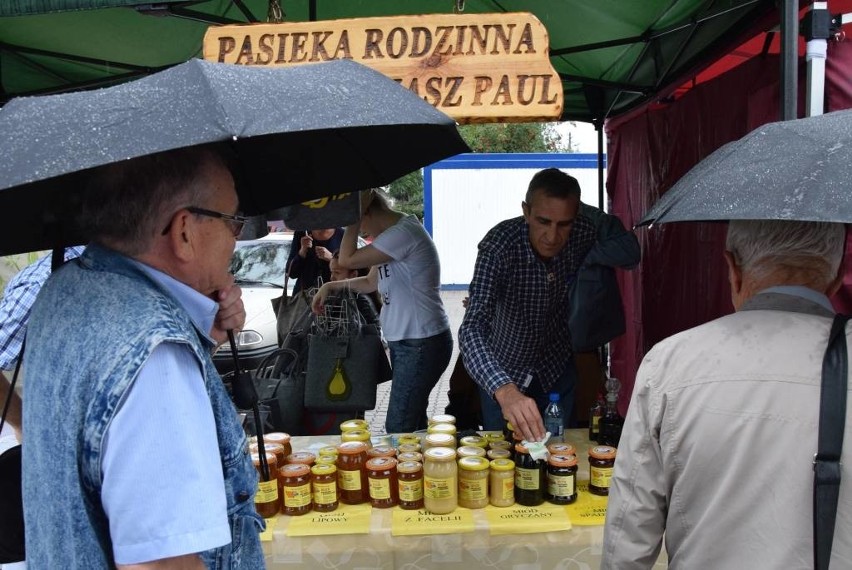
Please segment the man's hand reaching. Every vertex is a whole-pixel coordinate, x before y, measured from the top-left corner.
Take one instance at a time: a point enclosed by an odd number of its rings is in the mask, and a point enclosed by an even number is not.
[[[535,400],[524,395],[513,382],[499,387],[494,394],[504,416],[513,425],[516,433],[522,436],[525,441],[541,441],[546,433],[542,419],[537,406]]]

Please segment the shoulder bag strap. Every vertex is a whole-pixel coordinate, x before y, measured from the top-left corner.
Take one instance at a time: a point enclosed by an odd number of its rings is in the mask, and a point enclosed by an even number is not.
[[[848,368],[847,347],[845,329],[849,316],[836,315],[832,325],[827,349],[823,360],[819,420],[818,451],[814,458],[813,529],[814,537],[814,566],[816,570],[827,570],[830,562],[841,477],[841,466],[840,461],[845,427]]]
[[[0,431],[1,433],[5,424],[8,411],[10,407],[12,399],[14,395],[15,387],[19,374],[25,346],[26,336],[24,336],[15,368],[7,397],[3,407],[2,416],[0,419]]]

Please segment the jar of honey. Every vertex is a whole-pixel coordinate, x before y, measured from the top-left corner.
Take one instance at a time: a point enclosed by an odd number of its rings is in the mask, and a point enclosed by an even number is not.
[[[318,457],[328,456],[336,458],[338,454],[337,448],[334,446],[326,446],[318,449]]]
[[[356,441],[341,443],[338,447],[339,453],[336,466],[338,471],[338,485],[340,502],[353,505],[367,502],[369,498],[367,477],[365,467],[367,446],[362,442]]]
[[[251,454],[252,461],[259,474],[258,490],[255,496],[255,505],[257,513],[264,518],[269,518],[278,513],[279,507],[279,484],[277,474],[277,462],[276,457],[273,453],[267,452],[265,456],[268,466],[271,480],[265,481],[263,475],[260,463],[260,455],[256,453]]]
[[[283,514],[291,516],[299,516],[308,513],[311,509],[312,498],[311,481],[311,470],[306,464],[289,464],[281,467],[283,498]]]
[[[576,455],[575,449],[573,445],[566,443],[553,443],[549,445],[548,444],[547,448],[550,455],[556,455],[563,456]]]
[[[514,505],[515,501],[514,496],[514,475],[515,465],[512,460],[504,458],[500,458],[490,461],[490,467],[489,485],[490,487],[490,504],[497,507],[506,507]]]
[[[387,508],[395,506],[399,501],[398,494],[397,467],[397,463],[396,459],[389,457],[376,457],[366,461],[366,467],[369,490],[370,500],[372,507],[377,508]]]
[[[398,455],[403,453],[416,452],[421,452],[421,446],[418,442],[417,444],[406,443],[404,444],[399,444],[397,448],[398,452]]]
[[[488,445],[488,449],[500,449],[504,450],[509,451],[512,445],[510,442],[503,440],[497,440],[493,441],[490,441]]]
[[[529,453],[527,447],[522,444],[516,444],[515,449],[515,502],[525,506],[537,506],[543,503],[545,499],[546,479],[546,461],[533,459]]]
[[[596,495],[607,496],[609,492],[610,482],[612,475],[617,451],[616,448],[609,446],[595,446],[589,450],[590,477],[589,488],[589,492]]]
[[[322,455],[317,458],[314,465],[337,465],[337,456]]]
[[[424,454],[424,508],[434,514],[447,514],[455,510],[458,505],[458,470],[455,451],[451,448],[435,447],[426,450]]]
[[[483,508],[489,504],[488,482],[489,478],[489,461],[483,457],[469,456],[458,459],[459,497],[458,502],[459,506],[471,509]]]
[[[560,505],[571,504],[577,500],[577,484],[576,480],[577,468],[577,459],[575,455],[551,455],[548,459],[547,476],[547,487],[546,498],[549,502]]]
[[[310,467],[314,465],[316,460],[316,456],[312,453],[303,451],[290,454],[286,459],[286,464],[302,464],[307,465]]]
[[[456,439],[456,428],[454,424],[444,423],[431,424],[427,429],[427,440],[429,435],[446,434],[452,436],[452,443],[449,447],[455,448],[457,444]]]
[[[275,454],[277,465],[282,466],[287,463],[285,452],[286,450],[283,445],[276,443],[268,443],[264,441],[265,452]],[[249,452],[256,455],[259,451],[259,447],[256,442],[249,445]]]
[[[424,504],[423,491],[423,472],[421,463],[414,461],[402,461],[397,465],[398,477],[398,485],[399,507],[405,510],[414,510],[423,508]]]
[[[487,440],[484,437],[472,435],[463,437],[459,440],[459,446],[468,446],[479,447],[484,449],[487,448],[488,444]]]
[[[500,431],[490,431],[482,433],[482,437],[484,437],[489,447],[491,443],[498,441],[505,441],[505,434]]]
[[[337,469],[335,465],[331,464],[318,464],[311,468],[312,478],[312,498],[314,511],[323,512],[328,512],[336,510],[339,504],[337,485]]]
[[[511,455],[508,449],[503,449],[498,448],[494,449],[488,449],[486,456],[489,460],[500,459],[510,459]]]

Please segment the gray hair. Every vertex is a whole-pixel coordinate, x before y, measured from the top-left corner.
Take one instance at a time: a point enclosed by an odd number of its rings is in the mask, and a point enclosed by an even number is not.
[[[827,285],[837,276],[844,252],[845,238],[845,225],[840,223],[769,220],[733,220],[729,223],[726,247],[742,270],[760,278],[778,271],[794,274],[808,273],[822,285]]]
[[[180,149],[150,155],[105,166],[94,172],[87,182],[81,223],[92,240],[103,243],[127,255],[136,255],[146,251],[157,236],[162,233],[176,211],[185,206],[203,204],[209,190],[201,173],[211,164],[224,163],[223,158],[218,148],[208,146]]]

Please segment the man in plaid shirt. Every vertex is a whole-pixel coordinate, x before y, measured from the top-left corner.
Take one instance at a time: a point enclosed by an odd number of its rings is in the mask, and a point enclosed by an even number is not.
[[[0,370],[12,370],[19,359],[31,308],[40,289],[51,273],[51,256],[47,255],[19,272],[8,282],[0,302]],[[19,397],[14,396],[9,408],[7,419],[16,431],[20,440],[21,404]],[[5,402],[8,395],[10,384],[4,375],[0,372],[0,405]],[[65,253],[65,261],[78,257],[82,252],[83,246],[66,248]]]
[[[595,224],[591,219],[578,215],[580,204],[580,188],[577,180],[553,167],[539,172],[531,179],[522,207],[524,216],[504,221],[492,228],[481,242],[470,289],[469,305],[460,329],[460,346],[465,366],[480,388],[484,429],[501,430],[505,417],[526,440],[540,441],[546,434],[541,416],[550,392],[558,392],[566,415],[571,414],[576,373],[570,345],[568,292],[575,273],[596,240]]]

